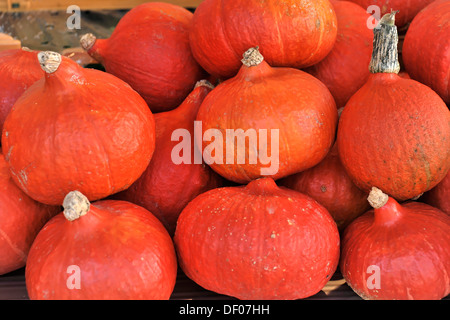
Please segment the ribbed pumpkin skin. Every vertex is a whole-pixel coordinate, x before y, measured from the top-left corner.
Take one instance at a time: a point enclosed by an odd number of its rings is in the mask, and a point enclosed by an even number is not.
[[[128,299],[137,300],[141,299],[164,300],[169,298],[174,288],[177,271],[176,256],[172,240],[159,220],[143,208],[124,201],[106,200],[91,204],[90,211],[85,215],[74,221],[68,221],[61,212],[48,222],[39,233],[31,248],[25,272],[26,285],[29,297],[34,300],[122,300]],[[69,288],[67,284],[72,282],[69,277],[74,274],[66,269],[70,266],[79,266],[80,289]]]
[[[354,220],[346,229],[342,238],[340,269],[346,281],[358,295],[365,299],[374,300],[440,299],[450,294],[450,283],[448,275],[450,274],[450,217],[430,206],[421,203],[411,202],[400,205],[391,198],[387,204],[380,209],[371,210]],[[373,282],[369,278],[374,272],[369,266],[375,266],[379,268],[379,289],[369,287],[367,283]]]
[[[181,105],[173,110],[155,114],[156,136],[156,148],[150,164],[140,178],[128,189],[118,194],[115,198],[129,201],[144,207],[154,214],[165,226],[172,236],[175,229],[177,218],[187,203],[201,193],[221,185],[223,179],[204,163],[195,164],[194,155],[194,122],[200,105],[211,89],[206,86],[199,86],[193,90]],[[187,144],[191,146],[190,163],[174,163],[171,152],[181,143],[188,142],[183,139],[172,141],[172,134],[179,129],[186,129],[189,133],[192,141]]]
[[[189,43],[189,31],[192,20],[193,14],[185,8],[172,4],[157,2],[148,2],[135,7],[122,17],[109,39],[98,39],[88,53],[103,64],[107,72],[111,73],[130,84],[146,101],[153,112],[167,111],[176,108],[186,97],[194,87],[195,83],[206,76],[205,72],[196,61],[192,55]]]
[[[179,263],[186,275],[201,286],[209,290],[241,299],[299,299],[313,295],[323,288],[336,269],[339,257],[339,235],[336,225],[326,209],[310,198],[295,191],[284,188],[279,188],[271,178],[264,178],[253,181],[246,186],[218,188],[202,194],[189,203],[180,215],[174,239],[179,257]]]
[[[317,165],[312,168],[285,178],[278,181],[278,184],[297,191],[313,198],[326,208],[335,220],[340,231],[343,231],[347,225],[357,217],[367,211],[370,207],[367,198],[368,194],[359,189],[351,180],[341,163],[336,143],[325,158]]]
[[[336,41],[331,51],[323,60],[304,70],[322,81],[328,88],[335,99],[338,108],[344,107],[349,98],[366,82],[370,74],[368,67],[370,60],[372,51],[373,33],[367,26],[367,21],[370,16],[366,11],[356,4],[348,1],[336,1],[331,1],[337,17],[337,34]]]
[[[429,86],[433,89],[448,103],[450,103],[450,77],[449,79],[450,67],[450,0],[443,1],[439,0],[432,3],[418,14],[409,27],[404,40],[402,51],[402,55],[405,67],[409,74],[412,78]]]
[[[196,119],[202,123],[202,136],[208,129],[218,129],[222,132],[223,159],[207,159],[206,162],[214,160],[210,165],[213,169],[228,180],[240,183],[245,183],[264,176],[270,176],[275,180],[312,167],[317,164],[326,156],[334,141],[337,122],[337,109],[333,98],[326,86],[308,73],[292,68],[272,68],[263,60],[259,65],[250,67],[243,65],[236,76],[221,83],[203,101]],[[256,132],[258,139],[258,145],[249,146],[247,141],[245,150],[235,147],[233,160],[227,159],[226,129],[235,130],[241,129],[245,132]],[[249,154],[255,155],[255,149],[260,156],[263,150],[258,146],[264,132],[259,130],[267,130],[267,156],[275,155],[278,149],[279,163],[276,172],[263,173],[261,169],[270,167],[277,159],[273,159],[272,164],[264,164],[258,159],[257,163],[252,164]],[[205,148],[210,147],[213,142],[204,139],[197,144],[203,146],[203,155],[205,159]],[[273,151],[271,138],[275,131],[279,129],[279,144],[275,142]],[[239,164],[236,154],[245,152],[245,162]]]
[[[292,0],[284,1],[270,0],[266,1],[254,0],[205,0],[196,8],[190,33],[190,42],[193,54],[196,59],[208,73],[223,78],[229,78],[233,76],[239,71],[242,54],[250,47],[259,46],[261,52],[271,66],[297,67],[302,68],[312,65],[323,59],[330,51],[336,39],[337,22],[334,10],[328,0]]]
[[[62,62],[57,71],[36,82],[18,100],[5,121],[2,142],[5,158],[11,168],[12,176],[17,185],[32,198],[45,204],[60,205],[66,194],[74,189],[83,193],[91,200],[100,199],[129,187],[143,172],[149,163],[155,147],[155,131],[153,115],[143,99],[125,82],[107,73],[92,69],[84,69],[71,60],[63,57]]]
[[[37,57],[37,52],[29,51],[21,49],[15,49],[13,50],[7,50],[0,52],[0,133],[2,130],[3,124],[7,116],[13,105],[23,92],[36,81],[44,76],[43,72],[39,64]]]
[[[411,199],[432,188],[443,179],[450,167],[450,112],[440,97],[428,87],[410,79],[404,79],[393,73],[380,73],[371,75],[368,81],[349,101],[342,112],[338,128],[337,139],[339,154],[344,167],[357,186],[367,192],[374,186],[382,190],[387,194],[399,200]]]
[[[372,5],[377,5],[380,9],[380,17],[386,14],[391,12],[391,10],[396,10],[400,11],[396,15],[396,25],[400,27],[405,25],[413,20],[413,19],[419,12],[422,9],[434,0],[347,0],[359,4],[362,8],[366,9]]]
[[[60,212],[60,206],[50,206],[44,205],[33,200],[24,193],[12,180],[8,165],[4,159],[3,154],[0,154],[0,219],[1,223],[0,232],[0,275],[16,270],[25,266],[27,258],[28,252],[33,242],[39,231],[50,218]]]
[[[428,204],[441,210],[450,216],[450,170],[442,181],[437,184],[434,188],[427,192],[421,197],[420,196],[420,201],[424,202]]]

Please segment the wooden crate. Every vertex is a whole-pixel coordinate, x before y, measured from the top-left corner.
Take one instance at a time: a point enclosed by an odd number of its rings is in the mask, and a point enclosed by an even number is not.
[[[65,10],[72,5],[77,5],[82,10],[118,9],[129,9],[146,2],[151,2],[151,0],[75,0],[77,1],[71,0],[0,0],[0,12],[30,11],[43,10]],[[161,0],[165,2],[179,5],[184,7],[193,8],[197,7],[203,0]]]

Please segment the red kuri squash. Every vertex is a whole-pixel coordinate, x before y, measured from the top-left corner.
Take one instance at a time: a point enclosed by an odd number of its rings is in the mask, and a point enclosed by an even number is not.
[[[203,158],[214,170],[227,179],[239,183],[246,183],[259,177],[268,176],[278,179],[312,167],[317,164],[326,156],[334,141],[337,122],[337,109],[333,98],[326,86],[316,78],[307,73],[297,69],[280,67],[276,68],[270,66],[255,47],[245,51],[242,67],[237,75],[221,83],[205,98],[198,112],[197,119],[202,125],[201,134],[197,135],[197,145],[202,147]]]
[[[367,192],[375,185],[389,195],[399,200],[411,199],[432,188],[443,179],[450,167],[450,112],[443,100],[430,88],[416,81],[398,76],[397,43],[398,39],[397,30],[394,24],[395,11],[383,17],[379,27],[375,29],[374,50],[370,67],[372,73],[364,86],[353,95],[342,112],[338,128],[337,141],[340,158],[346,170],[357,186]]]
[[[442,181],[438,183],[435,187],[427,192],[421,197],[420,196],[420,201],[424,202],[441,210],[450,216],[450,170]]]
[[[17,101],[5,121],[2,142],[5,158],[11,169],[13,179],[21,189],[32,198],[43,203],[59,206],[68,192],[76,187],[91,200],[100,199],[125,189],[138,179],[148,165],[155,147],[155,129],[153,116],[145,102],[129,85],[112,75],[98,70],[81,68],[77,63],[54,52],[40,52],[38,56],[45,72],[45,77],[33,84]]]
[[[105,200],[90,204],[86,197],[76,190],[68,194],[64,200],[64,211],[50,220],[39,233],[31,248],[25,271],[26,284],[29,297],[34,300],[111,300],[139,299],[164,300],[170,297],[174,288],[177,272],[177,260],[172,240],[160,221],[145,209],[125,201]]]
[[[412,78],[431,87],[441,96],[444,101],[450,103],[450,0],[438,0],[433,2],[418,14],[411,23],[406,33],[402,49],[402,55],[404,64],[407,71]]]
[[[349,286],[362,298],[370,300],[393,300],[422,299],[431,300],[446,297],[450,292],[450,217],[434,207],[418,202],[411,202],[400,204],[377,188],[373,188],[369,196],[369,200],[374,209],[355,219],[346,229],[342,238],[342,247],[340,265],[341,272]]]
[[[29,249],[36,236],[40,230],[49,219],[60,212],[60,206],[47,206],[33,200],[24,193],[12,180],[8,165],[4,159],[3,154],[0,154],[0,275],[16,270],[25,266]]]
[[[278,181],[279,185],[287,187],[309,196],[317,201],[326,208],[335,220],[340,231],[343,231],[347,225],[357,217],[367,211],[370,207],[367,198],[368,193],[362,191],[354,184],[343,167],[338,154],[336,143],[324,159],[317,165],[312,168],[285,178]]]
[[[364,9],[369,11],[369,13],[382,16],[394,10],[399,10],[398,15],[396,18],[396,25],[401,27],[412,21],[414,17],[418,14],[418,12],[434,0],[347,0],[358,4]],[[370,6],[376,6],[378,9],[372,8],[368,10]]]
[[[23,94],[26,89],[39,79],[44,76],[41,68],[37,59],[37,51],[32,51],[26,48],[18,49],[7,50],[0,52],[0,132],[2,131],[4,122],[13,105],[19,97]]]
[[[334,273],[339,259],[339,234],[335,223],[325,208],[312,199],[296,191],[278,187],[271,178],[263,178],[252,181],[246,186],[218,188],[202,194],[189,203],[180,215],[174,239],[179,257],[179,263],[185,274],[202,287],[212,291],[242,299],[299,299],[314,295],[322,289]]]
[[[250,47],[259,46],[263,55],[271,66],[296,67],[300,68],[312,65],[320,61],[330,52],[336,39],[337,22],[335,12],[328,0],[289,0],[285,1],[269,0],[265,1],[255,0],[232,0],[228,1],[214,0],[205,0],[199,5],[194,13],[192,28],[190,32],[190,44],[195,58],[206,71],[213,75],[223,78],[230,78],[238,72],[240,67],[240,57]]]
[[[162,2],[148,2],[135,7],[125,14],[117,25],[110,38],[106,39],[98,39],[92,34],[84,35],[80,41],[81,45],[93,58],[102,63],[106,71],[113,74],[131,85],[146,101],[153,112],[159,112],[173,109],[179,105],[192,90],[196,82],[204,78],[206,74],[194,58],[191,52],[189,41],[189,34],[193,13],[180,6]]]
[[[337,19],[337,33],[336,42],[331,51],[324,59],[312,66],[303,70],[313,75],[324,83],[328,88],[335,99],[338,108],[344,107],[349,98],[366,82],[370,74],[368,67],[372,51],[373,33],[367,26],[367,21],[370,16],[366,11],[356,4],[348,1],[342,1],[332,0],[331,2],[336,13]]]
[[[172,236],[175,229],[177,218],[188,202],[201,193],[221,185],[221,177],[202,161],[201,154],[194,147],[194,123],[199,108],[203,100],[212,89],[212,85],[205,81],[200,81],[194,89],[180,106],[173,110],[155,114],[156,136],[156,148],[151,161],[145,172],[130,188],[117,194],[115,198],[129,201],[144,207],[154,214],[165,226]],[[200,154],[195,156],[196,152]]]

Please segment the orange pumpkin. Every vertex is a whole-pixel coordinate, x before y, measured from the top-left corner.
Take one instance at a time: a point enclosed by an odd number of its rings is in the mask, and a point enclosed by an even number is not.
[[[375,28],[374,50],[370,67],[372,72],[367,82],[351,98],[344,108],[340,118],[337,136],[339,155],[346,170],[357,186],[367,192],[375,186],[397,200],[411,199],[432,188],[443,179],[450,167],[450,112],[443,100],[430,88],[416,81],[398,76],[399,68],[397,56],[397,30],[394,24],[395,12],[383,17],[379,28]]]
[[[92,69],[84,69],[75,62],[54,52],[42,52],[38,55],[46,75],[30,87],[17,101],[5,121],[2,142],[5,158],[11,169],[12,176],[17,185],[32,198],[45,204],[60,205],[66,194],[74,188],[78,189],[91,200],[100,199],[129,187],[144,171],[151,159],[155,146],[155,128],[153,116],[143,98],[127,84],[114,76],[104,72]]]
[[[167,111],[175,108],[183,101],[193,88],[196,82],[204,78],[206,74],[194,58],[191,52],[189,41],[189,32],[192,21],[193,15],[189,10],[180,6],[163,2],[148,2],[134,7],[123,16],[108,39],[98,39],[92,34],[86,34],[80,40],[81,45],[92,57],[103,65],[106,71],[125,81],[143,97],[153,112]]]
[[[337,122],[337,109],[332,95],[323,83],[309,74],[295,68],[272,67],[266,62],[257,48],[251,48],[244,55],[243,64],[238,74],[218,85],[204,100],[197,115],[197,120],[201,122],[201,134],[197,135],[197,145],[202,147],[203,158],[214,170],[227,179],[239,183],[245,183],[257,178],[267,176],[278,179],[312,167],[317,164],[326,156],[334,141]]]
[[[263,55],[271,66],[282,67],[295,67],[300,68],[312,65],[320,61],[330,52],[336,39],[337,22],[334,10],[328,0],[288,0],[284,1],[272,0],[232,0],[228,1],[212,0],[204,0],[195,10],[190,35],[190,43],[194,57],[206,71],[215,76],[223,78],[230,78],[238,72],[241,66],[240,57],[250,47],[259,46]]]
[[[160,221],[145,209],[125,201],[109,200],[98,201],[91,204],[84,195],[75,190],[66,196],[63,203],[64,211],[52,218],[41,230],[32,245],[25,271],[26,287],[31,300],[142,300],[169,300],[174,288],[177,272],[177,260],[172,240]]]

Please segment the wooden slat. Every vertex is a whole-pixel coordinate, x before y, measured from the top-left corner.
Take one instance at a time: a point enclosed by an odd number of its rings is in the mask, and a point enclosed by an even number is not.
[[[117,9],[129,9],[146,2],[151,2],[151,0],[78,0],[75,2],[71,0],[0,0],[0,11],[24,11],[47,10],[66,10],[68,6],[75,4],[82,10]],[[162,0],[162,2],[170,3],[190,8],[196,8],[203,0]]]

